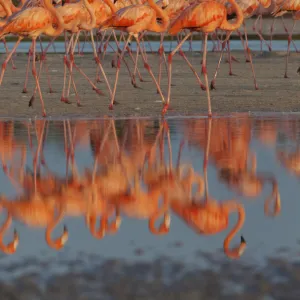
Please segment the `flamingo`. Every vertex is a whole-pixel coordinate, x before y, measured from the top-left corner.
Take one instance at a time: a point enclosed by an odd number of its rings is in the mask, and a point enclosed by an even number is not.
[[[284,1],[276,2],[276,6],[272,14],[274,17],[281,16],[281,17],[285,14],[289,12],[291,12],[293,17],[293,23],[291,31],[289,32],[286,30],[288,34],[288,42],[286,58],[285,69],[284,78],[288,78],[287,72],[288,70],[288,60],[290,52],[290,46],[292,39],[292,35],[295,27],[296,21],[300,19],[300,1],[298,0],[288,0]]]
[[[51,0],[42,0],[43,7],[35,7],[24,9],[10,17],[0,31],[0,38],[12,33],[13,34],[17,34],[19,37],[12,50],[5,60],[2,65],[2,71],[0,77],[0,84],[1,86],[6,66],[7,64],[13,54],[24,37],[29,36],[32,40],[32,46],[33,56],[35,59],[36,46],[36,39],[43,33],[49,36],[58,36],[64,31],[64,25],[62,17],[57,12],[53,6]],[[32,67],[32,73],[35,79],[41,103],[43,117],[46,117],[46,112],[39,81],[36,70],[36,64],[33,58]],[[56,28],[52,27],[55,23]]]
[[[249,18],[253,16],[255,12],[260,5],[264,8],[269,8],[271,4],[271,0],[253,0],[249,1],[245,0],[237,0],[237,4],[239,5],[243,12],[244,20]],[[239,30],[237,30],[243,45],[246,55],[246,62],[250,62],[251,66],[251,69],[253,77],[255,90],[258,90],[258,87],[254,68],[253,64],[251,51],[248,45],[248,39],[246,30],[245,21],[243,21],[244,32],[245,38],[245,43]],[[223,42],[222,50],[216,70],[212,81],[211,82],[210,89],[215,89],[215,83],[218,71],[219,70],[222,57],[224,50],[225,43]],[[261,42],[264,41],[267,45],[271,51],[270,47],[263,38],[261,34],[257,30],[256,32],[260,38]],[[233,75],[231,67],[231,57],[229,54],[229,67],[230,65],[229,75]],[[228,12],[229,16],[234,15],[230,6]],[[228,52],[230,52],[229,45],[228,46]],[[229,40],[226,42],[229,43]]]
[[[215,1],[210,1],[192,4],[182,12],[172,23],[169,28],[168,33],[172,35],[176,34],[184,29],[188,29],[191,31],[185,37],[169,55],[168,60],[169,67],[168,70],[168,93],[167,100],[163,108],[162,113],[165,114],[169,106],[171,93],[172,57],[180,49],[182,45],[191,35],[193,31],[202,31],[204,34],[203,57],[202,62],[202,72],[205,78],[205,87],[207,95],[208,105],[208,114],[210,118],[212,116],[211,109],[211,104],[206,65],[207,47],[207,43],[208,33],[215,31],[218,28],[230,32],[235,30],[240,27],[243,22],[243,14],[241,9],[234,0],[228,0],[232,5],[232,7],[236,14],[236,21],[231,24],[227,21],[227,10],[225,6]],[[204,85],[197,76],[200,86]]]
[[[119,58],[118,59],[115,83],[113,92],[110,104],[108,109],[113,109],[114,100],[117,86],[119,73],[122,59],[124,55],[128,45],[133,36],[135,38],[139,49],[141,53],[145,68],[146,68],[153,80],[160,95],[163,102],[165,101],[164,97],[151,68],[147,61],[144,53],[141,49],[138,35],[143,31],[158,32],[158,33],[165,32],[169,24],[169,18],[165,12],[155,4],[154,0],[148,0],[148,5],[134,5],[122,8],[100,26],[101,30],[109,28],[116,28],[120,30],[128,32],[129,34]],[[162,20],[161,24],[158,24],[156,20],[157,18],[161,18]],[[135,64],[137,64],[137,60]]]

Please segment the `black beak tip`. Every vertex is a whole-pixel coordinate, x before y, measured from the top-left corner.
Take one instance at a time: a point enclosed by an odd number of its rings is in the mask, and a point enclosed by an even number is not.
[[[246,242],[243,236],[241,236],[241,243],[246,243]]]

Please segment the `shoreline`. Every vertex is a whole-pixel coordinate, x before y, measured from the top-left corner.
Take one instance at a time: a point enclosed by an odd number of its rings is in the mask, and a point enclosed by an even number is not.
[[[244,54],[241,50],[231,52],[240,61],[232,63],[232,70],[237,76],[228,76],[229,64],[223,61],[216,81],[216,90],[211,91],[212,114],[231,114],[237,112],[249,113],[300,112],[299,96],[300,88],[300,77],[295,73],[300,64],[298,53],[291,53],[289,61],[289,78],[283,78],[285,62],[285,52],[263,52],[262,56],[259,52],[253,52],[253,59],[259,90],[255,91],[254,87],[250,64],[245,62]],[[140,82],[137,76],[136,81],[139,88],[134,88],[130,83],[130,78],[124,64],[122,64],[117,88],[116,99],[119,103],[112,112],[108,109],[109,103],[108,93],[104,82],[97,83],[97,87],[103,91],[104,95],[99,95],[95,93],[84,78],[74,69],[74,77],[79,93],[83,107],[77,107],[75,95],[72,89],[69,99],[73,104],[64,104],[60,100],[63,83],[63,54],[48,54],[47,59],[52,87],[56,93],[48,94],[47,79],[44,70],[40,81],[48,118],[96,118],[110,116],[118,118],[153,117],[161,117],[162,103],[150,76],[144,68],[143,63],[139,60],[139,70],[146,82]],[[17,55],[14,60],[18,70],[13,70],[9,63],[0,90],[0,117],[35,118],[42,118],[39,99],[35,98],[34,107],[28,107],[28,103],[32,95],[34,81],[30,71],[27,95],[22,93],[28,56],[22,55]],[[166,117],[206,114],[207,108],[207,101],[206,92],[201,90],[193,74],[185,62],[179,55],[174,55],[173,62],[171,97],[170,105],[173,110],[169,110]],[[93,81],[96,75],[96,68],[92,55],[86,54],[82,57],[75,55],[75,61]],[[103,62],[103,66],[112,87],[114,83],[116,69],[111,67],[112,54],[107,54]],[[217,64],[219,53],[209,52],[207,65],[209,79],[211,80]],[[187,56],[200,75],[201,68],[200,63],[202,55],[198,53],[188,53]],[[157,79],[159,58],[158,54],[147,54],[148,62],[153,69],[154,73]],[[166,95],[167,87],[167,81],[166,70],[163,65],[162,82],[162,90]],[[133,64],[129,63],[130,69],[133,70]],[[125,60],[129,62],[128,55]]]

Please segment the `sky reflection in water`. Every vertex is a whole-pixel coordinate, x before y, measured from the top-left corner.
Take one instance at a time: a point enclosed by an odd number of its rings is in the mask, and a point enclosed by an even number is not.
[[[12,212],[13,222],[3,239],[6,244],[12,240],[14,227],[19,235],[19,245],[13,255],[3,254],[1,278],[11,278],[34,270],[39,272],[46,268],[48,272],[38,276],[39,281],[48,280],[54,273],[93,270],[99,264],[98,272],[110,266],[110,275],[120,272],[124,274],[145,274],[153,281],[152,267],[163,268],[163,277],[173,281],[181,276],[188,276],[186,272],[200,272],[197,276],[205,276],[206,268],[213,270],[221,269],[234,277],[233,271],[255,274],[259,268],[270,267],[270,256],[275,260],[271,262],[275,278],[279,263],[298,269],[297,264],[291,265],[299,257],[298,234],[300,205],[298,199],[298,177],[300,173],[299,130],[300,120],[296,117],[273,118],[251,117],[244,114],[235,118],[201,119],[173,119],[162,122],[158,120],[119,120],[4,122],[0,122],[0,149],[4,170],[0,176],[2,200],[16,201],[22,199],[26,201],[17,213],[16,204],[4,205],[1,218],[3,224],[8,211]],[[235,206],[244,208],[246,219],[230,244],[230,249],[239,246],[241,234],[246,239],[247,247],[238,260],[230,260],[223,251],[223,241],[238,221],[238,214],[234,212],[229,214],[228,228],[223,214],[201,214],[196,222],[200,203],[205,201],[205,157],[207,157],[207,179],[209,195],[221,204],[236,198]],[[131,197],[134,189],[128,190],[128,180],[133,187],[137,177],[136,186],[141,185],[141,178],[148,182],[152,192],[166,190],[170,196],[171,219],[169,232],[162,235],[151,234],[148,227],[149,216],[153,215],[157,209],[154,201],[147,201],[140,197]],[[63,233],[63,224],[67,226],[68,238],[62,250],[58,251],[50,248],[45,241],[45,225],[41,230],[27,224],[35,221],[44,222],[42,213],[32,208],[37,202],[43,204],[46,198],[53,212],[61,206],[65,214],[52,235],[54,239]],[[95,221],[95,204],[98,208],[98,214],[103,213],[103,207],[114,214],[115,207],[120,212],[121,224],[114,227],[114,235],[106,231],[102,240],[92,236],[87,225]],[[188,194],[189,186],[188,169],[202,182],[197,195],[193,186],[194,204]],[[197,228],[215,231],[218,224],[224,227],[220,233],[207,235],[197,233]],[[34,157],[36,157],[37,187],[34,189]],[[92,185],[93,169],[97,165],[95,184]],[[111,172],[111,177],[105,181],[101,179],[107,172]],[[182,175],[177,175],[178,154]],[[265,208],[265,200],[271,196],[267,212]],[[115,193],[101,199],[99,190],[104,194]],[[35,190],[40,194],[39,200],[34,199]],[[167,219],[161,231],[167,231]],[[156,224],[156,229],[163,220],[163,215]],[[68,184],[66,180],[66,168],[68,168]],[[138,213],[146,218],[137,219]],[[110,190],[108,182],[115,185]],[[78,177],[72,181],[71,174]],[[176,190],[179,181],[181,189]],[[164,206],[161,198],[159,206]],[[165,208],[165,220],[168,212]],[[239,265],[239,271],[233,267]],[[155,199],[153,195],[148,199]]]

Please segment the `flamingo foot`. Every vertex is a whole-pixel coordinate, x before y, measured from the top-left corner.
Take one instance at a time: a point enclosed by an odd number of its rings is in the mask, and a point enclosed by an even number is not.
[[[250,63],[250,59],[246,58],[245,62],[248,63]]]
[[[202,84],[200,86],[202,90],[206,91],[206,86]]]
[[[46,117],[46,111],[44,110],[42,114],[43,117]]]
[[[238,76],[230,71],[229,74],[231,76]]]
[[[111,63],[112,68],[115,68],[116,67],[115,60],[112,60]]]
[[[28,93],[28,92],[27,88],[23,88],[22,93]]]
[[[93,87],[92,89],[99,95],[104,95],[104,94],[100,89]]]
[[[256,83],[255,85],[255,90],[259,90],[259,89]]]
[[[285,73],[284,78],[289,78],[287,74],[288,73]]]
[[[231,60],[235,62],[239,63],[239,60],[233,56],[231,56]]]
[[[211,91],[212,90],[216,89],[215,86],[215,80],[212,80],[210,86]]]
[[[61,102],[68,104],[72,104],[71,103],[68,99],[69,98],[61,97]]]
[[[115,100],[114,99],[113,105],[116,105],[121,104]]]
[[[77,104],[77,107],[83,107],[83,106],[79,101]]]
[[[109,106],[109,110],[113,110],[113,104],[110,104]],[[115,104],[115,101],[114,102]]]
[[[33,107],[33,103],[35,99],[35,98],[36,97],[32,96],[29,101],[29,102],[28,106],[31,107]]]
[[[51,88],[49,88],[49,93],[52,93],[50,94],[54,93],[53,89]]]
[[[12,66],[12,69],[15,70],[18,68],[16,66]]]
[[[99,76],[96,78],[96,82],[99,83],[101,82],[101,80]]]

